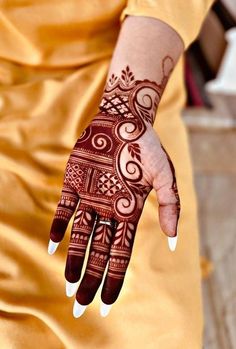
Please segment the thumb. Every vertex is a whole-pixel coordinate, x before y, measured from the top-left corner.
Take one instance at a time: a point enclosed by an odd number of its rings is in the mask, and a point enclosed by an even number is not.
[[[180,200],[176,180],[175,171],[172,163],[169,157],[166,152],[168,163],[167,161],[166,166],[163,166],[163,171],[156,178],[153,183],[153,186],[156,192],[157,198],[159,205],[159,220],[162,231],[169,237],[173,237],[177,235],[177,229],[180,212]]]
[[[158,190],[156,190],[157,198],[157,199],[159,203],[159,220],[162,231],[169,237],[173,237],[177,235],[177,229],[180,211],[180,202],[178,192],[171,186],[164,186],[166,187],[162,187]]]

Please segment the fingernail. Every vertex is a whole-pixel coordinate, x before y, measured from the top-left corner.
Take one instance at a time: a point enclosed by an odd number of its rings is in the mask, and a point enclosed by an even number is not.
[[[101,300],[100,313],[102,317],[106,317],[109,313],[112,306],[112,304],[108,304],[110,305],[103,303]]]
[[[169,248],[171,251],[175,251],[176,248],[178,235],[177,235],[173,237],[168,237],[168,242]]]
[[[66,294],[68,297],[72,297],[76,292],[78,287],[78,282],[74,283],[70,283],[70,282],[66,280]]]
[[[80,317],[80,316],[85,312],[87,305],[83,305],[79,304],[77,300],[75,300],[73,308],[73,316],[76,318]]]
[[[55,242],[50,239],[49,241],[48,248],[48,253],[51,255],[55,252],[60,242]]]

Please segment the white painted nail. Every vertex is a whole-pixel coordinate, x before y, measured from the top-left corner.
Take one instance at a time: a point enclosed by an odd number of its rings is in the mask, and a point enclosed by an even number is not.
[[[108,315],[113,304],[108,304],[110,305],[103,303],[101,300],[100,313],[102,317],[106,317]]]
[[[173,237],[168,237],[168,242],[169,248],[171,251],[175,251],[176,248],[178,235],[177,235]]]
[[[48,253],[51,255],[55,252],[60,242],[55,242],[50,239],[49,241],[48,248]]]
[[[76,292],[78,288],[78,284],[79,282],[74,283],[70,283],[70,282],[66,280],[66,294],[68,297],[72,297]]]
[[[79,304],[77,300],[75,300],[73,308],[73,316],[76,318],[80,317],[80,316],[85,312],[87,305],[83,305]]]

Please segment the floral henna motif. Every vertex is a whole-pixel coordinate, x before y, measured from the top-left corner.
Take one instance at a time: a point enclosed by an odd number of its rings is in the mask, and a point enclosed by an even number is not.
[[[135,80],[134,74],[130,70],[129,65],[123,70],[120,78],[112,74],[104,90],[103,97],[99,107],[101,111],[105,111],[107,113],[122,116],[125,118],[138,119],[143,125],[143,121],[153,124],[158,104],[174,65],[172,58],[170,56],[166,56],[163,60],[162,65],[162,79],[160,84],[146,79],[144,80]]]
[[[130,259],[137,225],[147,196],[152,188],[153,184],[144,166],[145,159],[142,146],[142,137],[155,119],[156,110],[166,83],[173,67],[173,61],[168,55],[163,61],[163,77],[160,84],[147,80],[136,80],[128,65],[122,72],[120,78],[112,74],[105,88],[98,113],[77,141],[68,161],[65,174],[61,202],[59,203],[51,231],[51,236],[54,241],[60,241],[66,228],[67,224],[75,209],[79,196],[80,202],[74,218],[65,272],[66,279],[71,282],[75,282],[79,280],[86,250],[90,235],[93,234],[86,270],[77,293],[77,299],[80,304],[90,304],[101,282],[104,271],[108,262],[108,270],[102,291],[102,300],[109,305],[114,302],[119,294]],[[172,189],[176,198],[179,204],[174,168],[164,148],[162,149],[168,160],[173,177]],[[102,223],[102,221],[111,221],[111,226]],[[178,216],[180,207],[178,203]]]

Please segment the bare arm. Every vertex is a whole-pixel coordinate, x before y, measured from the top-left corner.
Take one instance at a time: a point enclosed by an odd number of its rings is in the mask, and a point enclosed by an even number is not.
[[[122,70],[128,65],[135,76],[135,79],[140,80],[148,79],[157,83],[160,84],[163,78],[163,63],[166,57],[170,57],[166,61],[165,69],[164,73],[169,77],[171,71],[174,67],[184,50],[183,42],[179,35],[167,24],[155,18],[139,16],[127,16],[123,22],[111,62],[108,74],[108,81],[112,74],[119,76]]]

